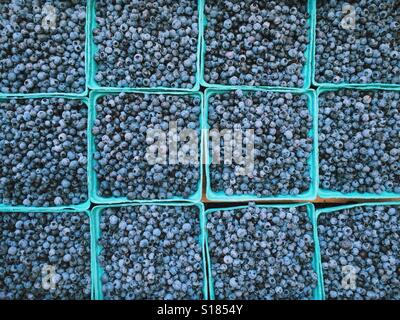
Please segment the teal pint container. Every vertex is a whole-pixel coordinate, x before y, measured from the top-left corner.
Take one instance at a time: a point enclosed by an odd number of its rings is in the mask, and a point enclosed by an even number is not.
[[[129,200],[125,197],[103,197],[98,195],[98,183],[96,174],[93,168],[95,161],[93,156],[96,149],[94,136],[91,133],[89,143],[89,160],[90,168],[89,172],[90,188],[90,197],[92,201],[97,204],[133,203],[162,202],[186,201],[197,202],[201,200],[202,194],[203,166],[200,165],[203,153],[203,136],[201,132],[203,128],[203,110],[201,109],[199,122],[200,126],[199,149],[199,168],[200,178],[198,182],[198,187],[195,193],[188,197],[189,198],[175,197],[168,199],[154,199]],[[99,97],[110,95],[117,95],[122,92],[129,94],[130,93],[134,94],[165,95],[187,95],[201,98],[200,106],[202,106],[203,100],[203,94],[200,92],[150,92],[146,91],[146,92],[129,89],[121,90],[108,89],[106,90],[95,90],[91,92],[89,100],[90,109],[89,122],[90,134],[91,132],[96,118],[96,102]]]
[[[313,268],[317,275],[318,282],[317,285],[313,291],[312,300],[322,300],[322,273],[320,255],[317,244],[318,244],[317,232],[316,223],[316,216],[315,212],[314,205],[310,203],[298,203],[296,204],[282,204],[258,205],[255,207],[262,208],[293,208],[297,207],[306,206],[307,210],[307,214],[310,222],[313,226],[314,255],[314,256],[311,262]],[[208,244],[208,239],[207,222],[208,216],[212,215],[215,211],[225,211],[245,209],[249,206],[236,206],[238,207],[217,208],[209,209],[204,212],[204,229],[201,231],[204,235],[206,249],[206,253],[208,264],[208,276],[210,295],[210,300],[215,300],[214,285],[214,281],[212,275],[212,264],[211,260],[212,252],[210,252]]]
[[[92,258],[93,273],[95,278],[94,284],[95,296],[95,300],[104,300],[102,289],[102,284],[101,279],[104,272],[98,261],[98,258],[102,250],[102,248],[98,242],[101,236],[100,223],[100,218],[102,211],[108,208],[116,208],[128,206],[138,206],[145,205],[150,206],[154,205],[167,207],[168,206],[194,206],[198,208],[199,212],[199,225],[197,226],[199,231],[199,243],[201,248],[202,254],[203,284],[202,294],[204,300],[208,300],[208,283],[206,262],[205,243],[204,235],[202,231],[205,227],[204,214],[204,205],[201,203],[177,203],[169,202],[153,203],[148,202],[148,203],[127,204],[115,205],[103,205],[94,207],[91,212],[92,216],[93,233],[92,244],[94,248]]]
[[[209,99],[212,95],[232,92],[232,89],[222,89],[208,88],[205,93],[204,104],[204,117],[203,121],[205,130],[205,135],[204,139],[205,143],[206,171],[206,193],[207,199],[215,201],[223,201],[232,202],[265,200],[266,201],[310,200],[314,200],[317,194],[318,182],[318,114],[316,102],[316,95],[314,90],[304,90],[296,92],[291,91],[292,94],[306,95],[308,99],[308,109],[312,117],[312,127],[309,134],[313,141],[313,149],[310,157],[308,161],[308,168],[311,179],[310,185],[308,191],[298,195],[280,195],[260,197],[245,194],[228,196],[222,191],[213,191],[211,187],[211,183],[210,166],[212,162],[212,158],[210,154],[209,147],[208,130],[213,129],[209,127],[208,121]],[[245,89],[240,89],[245,92],[252,91],[286,93],[286,90],[269,90],[257,88]]]

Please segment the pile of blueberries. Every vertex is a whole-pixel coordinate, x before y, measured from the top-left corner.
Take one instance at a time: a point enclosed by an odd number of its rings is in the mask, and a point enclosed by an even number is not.
[[[121,93],[120,94],[103,96],[98,99],[95,106],[97,114],[92,132],[95,138],[96,151],[94,155],[96,162],[94,168],[98,181],[98,194],[103,197],[125,197],[130,200],[141,199],[169,199],[175,197],[188,198],[198,190],[200,178],[200,126],[201,100],[198,95],[129,94]],[[184,134],[188,129],[192,133],[187,138]],[[173,135],[172,126],[177,126]],[[168,143],[172,141],[174,146]]]
[[[338,91],[326,92],[319,96],[319,155],[320,185],[322,189],[348,193],[355,192],[380,194],[384,192],[400,193],[400,91],[372,91],[343,89]]]
[[[101,266],[105,270],[101,279],[102,285],[102,291],[105,299],[145,300],[143,299],[172,300],[198,299],[202,298],[203,282],[203,271],[202,246],[199,240],[199,209],[195,206],[176,206],[142,205],[140,206],[131,206],[108,208],[101,212],[100,221],[101,236],[98,242],[102,249],[98,258]]]
[[[278,195],[298,195],[309,190],[311,178],[309,162],[313,148],[313,141],[310,131],[312,127],[312,117],[308,108],[308,96],[300,94],[237,90],[213,95],[209,97],[208,123],[210,127],[210,154],[215,155],[210,166],[211,187],[214,192],[223,191],[227,196],[248,194],[260,197]],[[224,130],[231,131],[231,140],[234,141],[234,130],[242,130],[243,146],[241,153],[239,144],[235,142],[232,154],[235,155],[235,151],[244,158],[236,157],[228,158],[225,145],[230,143],[225,141]],[[254,151],[250,149],[245,138],[249,137],[245,132],[250,129],[254,129]],[[254,168],[248,167],[249,160],[250,152],[254,153]],[[221,138],[216,146],[213,130],[218,130]],[[220,157],[218,162],[217,147],[220,146]]]
[[[20,213],[0,212],[0,300],[41,300],[45,299],[80,300],[87,300],[91,298],[90,242],[90,235],[89,216],[85,213],[60,212],[54,213]]]
[[[79,94],[84,92],[86,87],[85,64],[85,50],[86,0],[53,1],[37,0],[24,1],[14,0],[1,1],[0,12],[0,92],[10,94],[23,93],[68,93]]]
[[[287,0],[265,1],[242,0],[238,1],[207,0],[205,4],[205,15],[206,23],[204,36],[206,45],[204,68],[204,80],[210,84],[264,86],[297,87],[303,87],[305,83],[304,70],[307,62],[306,53],[309,48],[309,35],[310,27],[307,9],[307,0]]]
[[[314,299],[318,287],[313,226],[307,205],[255,206],[218,209],[207,215],[206,231],[200,229],[202,213],[198,204],[156,204],[157,200],[192,200],[201,192],[202,120],[209,126],[209,179],[211,197],[222,194],[234,201],[244,196],[265,199],[281,196],[291,200],[309,194],[318,179],[321,193],[373,195],[400,194],[400,92],[393,89],[324,89],[319,94],[318,129],[313,124],[313,90],[264,90],[259,87],[307,88],[311,60],[315,57],[315,82],[336,84],[400,84],[400,0],[316,0],[316,43],[311,43],[311,0],[112,0],[0,0],[0,183],[0,207],[24,206],[27,212],[5,209],[0,214],[0,299],[90,299],[92,295],[90,245],[95,245],[100,272],[101,292],[94,292],[107,299],[139,300],[144,299],[171,300],[204,299],[210,292],[204,292],[211,284],[216,299],[245,300]],[[358,206],[320,215],[318,225],[325,293],[328,299],[400,299],[400,209],[393,204]],[[92,210],[95,216],[65,208],[89,205],[88,176],[93,176],[96,195],[105,201],[114,199],[123,202],[147,200],[152,204],[122,205]],[[204,86],[228,86],[206,92],[208,113],[203,119],[200,80]],[[88,79],[103,90],[90,92],[90,128],[86,93]],[[87,6],[93,9],[92,21],[87,21]],[[90,233],[92,219],[96,233],[96,240]],[[60,207],[48,211],[29,207]],[[86,48],[86,39],[90,39],[93,50]],[[318,165],[319,177],[314,177]]]
[[[93,32],[93,40],[97,47],[94,59],[97,65],[95,80],[102,87],[162,87],[186,89],[192,89],[196,83],[196,75],[198,71],[197,51],[199,34],[197,0],[122,0],[116,1],[96,0],[96,26]]]
[[[243,300],[312,299],[313,291],[317,284],[317,275],[312,266],[314,252],[313,229],[308,217],[306,206],[284,208],[260,207],[250,204],[246,209],[240,209],[216,211],[207,215],[208,246],[211,258],[212,275],[214,283],[215,299]]]
[[[84,103],[78,100],[59,98],[43,98],[41,99],[20,99],[0,100],[0,203],[8,205],[41,206],[63,206],[79,204],[88,201],[87,174],[87,126],[88,108]]]
[[[316,55],[316,80],[320,83],[377,83],[400,84],[400,43],[399,39],[400,27],[400,6],[398,0],[317,0]]]
[[[391,206],[377,205],[375,206],[361,206],[324,214],[319,217],[318,228],[324,279],[325,293],[328,299],[371,300],[400,300],[400,212],[398,206]]]

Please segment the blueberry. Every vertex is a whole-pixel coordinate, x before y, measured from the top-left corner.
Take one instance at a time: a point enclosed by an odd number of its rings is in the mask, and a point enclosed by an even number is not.
[[[89,219],[87,213],[65,212],[49,213],[31,212],[0,212],[0,299],[15,300],[89,300],[91,296],[90,232]],[[81,224],[70,225],[72,217],[79,217]],[[67,223],[70,227],[66,228]]]
[[[317,285],[317,276],[312,266],[314,252],[312,224],[308,220],[305,206],[286,208],[263,208],[250,204],[246,209],[220,210],[207,214],[208,245],[211,258],[211,270],[214,283],[215,299],[246,300],[299,299],[312,299],[314,290]],[[284,214],[285,218],[274,221],[271,217]]]
[[[205,28],[204,37],[206,48],[204,66],[204,79],[207,83],[237,86],[241,85],[260,86],[303,87],[305,83],[304,72],[306,61],[306,53],[309,43],[308,35],[310,28],[308,21],[309,15],[307,11],[307,1],[303,0],[299,1],[284,0],[274,1],[254,1],[250,0],[230,1],[205,1],[205,18],[207,22]],[[286,7],[290,10],[281,10]]]
[[[191,225],[189,223],[185,223],[182,227],[182,230],[185,232],[189,232],[191,229]]]
[[[10,255],[15,255],[17,252],[17,248],[13,246],[11,248],[10,246],[7,253]]]
[[[97,47],[94,59],[98,67],[95,75],[95,79],[101,87],[162,87],[186,89],[193,89],[196,83],[197,65],[197,45],[199,34],[199,27],[197,1],[187,0],[174,1],[170,0],[122,0],[112,3],[105,0],[98,0],[96,4],[96,21],[97,25],[92,32],[93,40]]]
[[[117,224],[119,221],[118,217],[114,215],[111,215],[109,221],[111,225],[113,225]]]
[[[0,92],[8,94],[27,93],[52,93],[56,92],[78,94],[84,92],[86,87],[85,64],[85,44],[86,2],[82,0],[64,1],[28,1],[10,0],[2,3],[0,7],[0,23],[3,27],[0,36]]]
[[[86,134],[88,110],[85,104],[78,100],[59,98],[51,98],[49,99],[19,99],[1,100],[0,108],[0,203],[8,205],[43,206],[63,206],[80,204],[88,200],[87,181],[87,138]]]
[[[105,299],[172,299],[177,300],[202,298],[203,275],[202,264],[202,249],[199,243],[200,226],[199,221],[199,210],[194,206],[174,206],[143,205],[108,208],[103,210],[100,217],[101,236],[98,242],[103,248],[98,259],[104,270],[104,275],[102,279],[102,288]],[[116,217],[127,224],[126,229],[121,229],[115,224],[108,223],[112,217]],[[184,230],[178,227],[183,221],[183,226],[190,225]]]
[[[320,215],[318,223],[318,229],[321,253],[321,257],[324,279],[325,292],[327,299],[371,300],[400,300],[399,266],[400,262],[399,229],[399,213],[398,206],[383,205],[362,206],[325,213]]]

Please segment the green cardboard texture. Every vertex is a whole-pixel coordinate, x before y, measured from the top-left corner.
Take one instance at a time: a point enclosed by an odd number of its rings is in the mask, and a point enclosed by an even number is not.
[[[203,121],[206,134],[203,139],[205,142],[206,172],[206,195],[209,200],[226,201],[232,202],[235,201],[245,201],[268,200],[276,201],[281,200],[315,200],[317,194],[318,180],[318,169],[317,165],[318,161],[318,135],[317,131],[318,125],[318,113],[316,105],[316,98],[315,91],[313,90],[292,91],[276,89],[274,90],[270,90],[258,88],[244,88],[239,88],[235,90],[252,91],[275,92],[285,93],[289,92],[293,94],[305,94],[308,98],[308,109],[312,117],[312,128],[310,131],[309,135],[313,140],[313,150],[309,160],[309,169],[311,180],[310,186],[308,191],[302,194],[296,196],[286,195],[281,195],[262,197],[258,197],[255,195],[236,195],[228,196],[222,191],[216,192],[211,189],[210,169],[210,165],[212,162],[211,156],[209,153],[209,141],[207,132],[210,128],[208,122],[208,113],[209,105],[208,103],[210,96],[221,93],[232,91],[232,89],[220,89],[208,88],[205,93],[204,102],[204,117]]]
[[[95,161],[93,156],[96,149],[94,136],[91,133],[89,142],[89,152],[88,161],[90,165],[89,175],[90,187],[89,192],[92,202],[99,204],[128,203],[143,203],[151,201],[157,202],[158,201],[164,202],[185,201],[197,202],[201,200],[202,194],[203,166],[199,164],[200,177],[197,190],[194,194],[187,198],[175,197],[168,199],[129,200],[125,197],[103,197],[98,195],[98,183],[96,174],[94,171],[93,166]],[[89,128],[91,132],[96,118],[96,102],[99,97],[110,95],[116,95],[121,92],[130,93],[156,95],[162,94],[167,95],[183,95],[196,96],[201,99],[201,106],[203,105],[203,94],[200,92],[171,92],[167,91],[159,92],[151,92],[147,91],[145,92],[132,89],[117,90],[115,89],[109,89],[105,90],[97,90],[91,91],[89,101],[90,108],[89,121]],[[202,159],[203,151],[203,134],[200,132],[199,158]],[[203,110],[201,107],[200,119],[200,129],[203,130]]]
[[[97,243],[101,236],[100,223],[100,218],[102,210],[109,208],[115,208],[129,206],[153,205],[160,206],[196,206],[199,210],[199,223],[198,227],[199,233],[199,243],[201,247],[202,253],[203,284],[202,292],[204,301],[208,299],[208,283],[206,263],[205,242],[203,231],[205,227],[204,214],[204,205],[201,203],[170,203],[165,202],[155,203],[149,202],[147,203],[105,205],[97,206],[92,209],[92,222],[94,230],[92,241],[94,250],[92,251],[95,253],[92,257],[92,264],[93,268],[92,272],[95,278],[94,286],[95,290],[95,300],[104,300],[101,278],[104,272],[97,259],[102,249],[102,247]]]

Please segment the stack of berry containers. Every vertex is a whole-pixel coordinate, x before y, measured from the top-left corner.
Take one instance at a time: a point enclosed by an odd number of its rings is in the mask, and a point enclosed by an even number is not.
[[[399,299],[399,263],[400,149],[399,145],[400,49],[397,40],[399,9],[394,0],[359,2],[311,0],[274,2],[193,0],[139,0],[110,4],[107,0],[55,1],[42,7],[13,0],[0,9],[0,24],[6,26],[0,37],[0,119],[0,257],[0,299],[204,299],[295,299],[314,300],[337,299]],[[254,129],[256,146],[261,146],[251,173],[236,175],[237,166],[230,161],[214,164],[211,146],[212,131]],[[188,165],[173,164],[165,163],[148,164],[145,154],[152,142],[163,142],[163,134],[148,139],[150,129],[161,129],[168,140],[171,120],[178,122],[178,131],[188,127],[196,133],[197,161]],[[12,19],[19,12],[34,13],[16,26]],[[36,262],[31,248],[45,253]],[[30,269],[25,269],[17,259],[29,259]],[[349,205],[328,207],[324,203],[347,203]],[[13,47],[17,47],[15,56],[6,57]],[[69,250],[56,251],[67,242]],[[44,244],[30,243],[36,236]],[[31,37],[40,45],[29,43]],[[220,139],[220,149],[227,147]]]
[[[0,16],[3,26],[1,54],[2,64],[0,99],[2,118],[0,133],[2,142],[1,195],[0,203],[2,236],[0,240],[1,244],[15,244],[2,253],[2,265],[19,277],[10,278],[2,269],[0,299],[94,299],[94,274],[90,264],[94,246],[90,238],[93,233],[89,209],[91,204],[89,194],[90,183],[88,176],[90,171],[88,139],[90,132],[88,122],[89,106],[88,95],[90,10],[90,1],[78,3],[56,2],[39,5],[19,2],[10,1],[1,5]],[[79,249],[74,251],[63,250],[55,253],[55,247],[63,243]],[[3,54],[6,46],[16,48],[11,59]],[[41,255],[32,256],[32,251],[44,250]],[[22,15],[15,26],[14,15]],[[29,242],[40,237],[42,244]],[[22,270],[18,260],[26,262]],[[75,223],[84,217],[85,223]],[[73,230],[79,235],[69,235]],[[47,231],[45,238],[40,231]],[[20,233],[12,233],[13,227]],[[21,240],[16,244],[13,238]]]
[[[398,262],[398,202],[370,202],[377,201],[388,201],[399,198],[397,149],[398,143],[398,129],[396,125],[400,100],[399,55],[399,45],[391,39],[398,36],[399,7],[392,1],[374,1],[349,3],[345,1],[325,1],[317,0],[313,3],[315,19],[313,31],[313,70],[312,83],[317,89],[317,106],[319,114],[318,134],[319,138],[319,176],[318,197],[324,199],[341,199],[351,203],[368,200],[369,202],[317,209],[313,225],[317,233],[317,254],[320,258],[320,266],[322,299],[337,299],[374,300],[379,299],[398,300]],[[380,31],[371,33],[377,27]]]
[[[130,20],[125,24],[108,10],[108,1],[93,1],[90,7],[91,15],[90,51],[91,55],[89,77],[90,99],[90,128],[92,134],[90,138],[90,162],[92,166],[90,173],[91,188],[89,192],[93,204],[102,204],[93,208],[93,221],[96,232],[94,241],[96,250],[95,267],[96,280],[95,285],[95,298],[99,300],[110,299],[208,299],[208,290],[203,239],[200,233],[201,218],[204,208],[200,201],[202,196],[203,168],[200,161],[203,153],[203,107],[203,95],[200,91],[200,40],[199,25],[201,20],[199,9],[203,1],[199,0],[198,3],[190,1],[168,5],[166,16],[160,15],[160,8],[154,11],[158,1],[128,2],[117,10],[126,10]],[[108,252],[101,244],[102,229],[101,224],[102,213],[108,210],[144,208],[148,206],[156,206],[160,212],[184,208],[194,208],[199,211],[196,219],[191,221],[197,238],[199,251],[201,258],[201,268],[195,271],[201,282],[197,281],[195,294],[184,295],[182,290],[195,284],[187,283],[169,285],[160,281],[169,277],[165,272],[163,266],[154,265],[156,280],[138,280],[139,284],[125,292],[116,288],[110,289],[110,283],[105,280],[112,278],[104,261],[100,262]],[[104,161],[115,152],[134,152],[138,149],[128,146],[139,136],[148,133],[140,128],[132,129],[132,120],[124,127],[115,122],[123,141],[129,142],[125,150],[118,149],[118,140],[115,148],[104,155],[100,154],[100,147],[105,134],[109,134],[109,129],[101,126],[104,122],[106,109],[113,103],[113,97],[120,99],[125,105],[134,106],[138,99],[143,104],[155,111],[158,105],[163,107],[162,116],[174,120],[175,112],[189,112],[190,121],[196,124],[195,128],[197,135],[198,161],[180,174],[184,178],[188,175],[190,189],[179,193],[164,189],[158,182],[153,193],[146,193],[147,187],[156,181],[155,177],[149,177],[145,168],[142,176],[130,177],[125,181],[129,192],[123,188],[111,189],[118,184],[118,180],[112,180],[110,173],[101,174],[105,170]],[[178,61],[159,70],[163,74],[159,78],[149,77],[149,72],[154,72],[157,68],[153,63],[172,53],[168,43],[177,39],[175,35],[165,33],[165,39],[160,35],[156,38],[150,29],[155,28],[161,24],[170,23],[169,14],[175,14],[173,28],[180,37],[186,37],[186,45],[191,52],[186,51],[180,57],[186,62]],[[118,109],[118,117],[141,118],[140,110],[135,110],[130,114],[126,110]],[[177,64],[179,62],[181,82],[177,83],[172,80],[171,76],[176,78]],[[110,37],[110,28],[111,23],[117,23],[119,30]],[[148,126],[147,130],[154,128],[154,122],[139,123],[139,126]],[[157,283],[164,285],[167,292],[157,291]],[[138,161],[126,158],[122,168],[128,168],[129,162]],[[126,279],[125,274],[121,280],[122,286],[131,285]],[[194,101],[194,104],[180,109],[184,102]],[[173,277],[182,277],[182,270],[178,269]],[[117,62],[112,57],[114,53],[123,57]],[[129,261],[130,266],[138,268],[136,261]],[[147,161],[143,158],[137,165],[145,165]],[[143,150],[146,150],[146,141],[142,141]],[[172,113],[167,112],[175,107],[179,108]],[[167,230],[161,229],[161,235],[167,234]],[[136,270],[136,277],[140,277],[141,271]],[[147,169],[155,168],[156,166],[147,165]],[[125,74],[119,78],[117,71]],[[119,54],[125,49],[126,56]],[[146,293],[147,287],[154,291]],[[177,8],[185,10],[176,13]],[[108,183],[111,188],[103,188]],[[160,128],[165,131],[170,127]],[[179,14],[184,17],[181,22]],[[136,249],[138,255],[141,248]],[[158,19],[168,19],[163,22]],[[152,46],[147,47],[152,40]],[[152,54],[150,61],[148,53]],[[140,178],[146,181],[138,182]],[[148,13],[151,17],[144,17]],[[165,162],[160,165],[165,167]],[[180,169],[185,168],[183,164]],[[159,221],[161,225],[165,222]],[[170,293],[175,290],[175,294]]]

